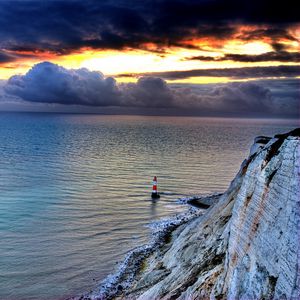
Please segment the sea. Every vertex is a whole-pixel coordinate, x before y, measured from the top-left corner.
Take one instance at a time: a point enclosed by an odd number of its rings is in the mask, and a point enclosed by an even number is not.
[[[0,113],[0,300],[48,300],[65,299],[94,289],[110,274],[116,272],[126,253],[135,247],[147,243],[151,232],[149,224],[156,221],[169,218],[188,209],[177,199],[194,195],[204,195],[225,191],[239,169],[241,162],[247,157],[254,138],[260,135],[270,136],[291,130],[298,125],[296,120],[210,118],[190,117],[136,116],[28,113]],[[157,176],[161,199],[152,202],[151,196],[153,176]]]

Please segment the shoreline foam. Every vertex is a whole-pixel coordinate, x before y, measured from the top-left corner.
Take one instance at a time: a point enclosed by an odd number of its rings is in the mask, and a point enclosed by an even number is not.
[[[131,286],[137,274],[141,268],[143,261],[158,249],[164,245],[168,237],[176,228],[205,213],[205,209],[190,204],[191,201],[211,198],[213,204],[216,200],[216,196],[220,197],[221,194],[210,194],[205,196],[203,195],[183,197],[176,200],[176,202],[185,205],[190,205],[187,211],[161,220],[154,221],[147,225],[151,230],[151,238],[149,243],[139,246],[129,251],[125,256],[122,262],[119,266],[116,272],[109,275],[104,279],[94,291],[78,296],[72,297],[68,300],[99,300],[110,299],[117,296],[122,292]]]

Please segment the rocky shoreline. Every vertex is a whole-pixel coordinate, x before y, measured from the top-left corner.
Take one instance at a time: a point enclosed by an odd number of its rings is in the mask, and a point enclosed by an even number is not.
[[[205,212],[192,206],[184,213],[178,214],[173,217],[163,220],[154,222],[148,226],[152,228],[152,237],[149,243],[135,248],[128,253],[116,273],[110,275],[100,284],[99,288],[89,293],[70,298],[69,300],[92,300],[113,299],[124,293],[133,283],[137,275],[141,270],[143,263],[148,257],[167,243],[172,233],[176,228],[201,215]],[[184,200],[189,199],[194,200],[194,198],[201,199],[199,196],[184,198]]]
[[[300,128],[289,133],[272,137],[258,137],[251,148],[249,157],[243,162],[239,171],[226,192],[208,197],[194,197],[182,199],[182,201],[208,210],[199,209],[191,207],[188,213],[180,215],[155,227],[152,240],[148,245],[136,248],[127,255],[123,264],[117,274],[108,278],[97,290],[76,299],[186,299],[300,299],[300,248],[299,244],[300,222],[300,192],[299,188],[300,146]]]

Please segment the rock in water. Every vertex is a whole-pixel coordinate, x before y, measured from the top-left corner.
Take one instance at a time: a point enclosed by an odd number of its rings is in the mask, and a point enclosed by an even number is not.
[[[271,139],[265,138],[260,138],[260,146],[253,150],[249,158],[244,161],[239,172],[228,189],[221,197],[217,204],[213,205],[205,214],[190,221],[178,227],[172,234],[171,240],[157,251],[148,257],[130,289],[118,297],[126,299],[190,299],[300,299],[300,253],[299,249],[300,225],[299,159],[300,141],[300,130],[298,129],[284,135],[278,135]]]

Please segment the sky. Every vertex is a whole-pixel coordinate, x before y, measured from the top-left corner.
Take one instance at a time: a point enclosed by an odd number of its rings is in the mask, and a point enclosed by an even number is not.
[[[292,1],[253,0],[249,1],[227,0],[146,0],[142,1],[114,0],[21,0],[0,0],[0,110],[112,113],[133,113],[214,116],[267,117],[299,118],[300,38],[300,24],[299,7]]]

